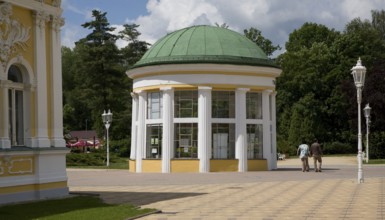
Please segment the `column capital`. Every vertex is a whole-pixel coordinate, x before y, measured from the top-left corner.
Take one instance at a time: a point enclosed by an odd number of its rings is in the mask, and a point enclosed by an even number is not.
[[[273,90],[263,90],[263,93],[265,93],[269,94],[273,92]]]
[[[60,30],[60,29],[65,23],[64,19],[62,17],[50,15],[50,17],[52,28],[54,31],[58,33]]]
[[[245,93],[251,90],[248,88],[237,88],[236,91],[240,92],[244,92]]]
[[[212,87],[203,86],[199,86],[198,89],[199,90],[212,90]]]
[[[175,88],[168,86],[166,87],[161,87],[160,90],[163,91],[167,91],[172,90]]]
[[[35,25],[41,28],[45,28],[45,22],[48,22],[50,19],[50,17],[46,12],[42,11],[33,11],[34,23]]]

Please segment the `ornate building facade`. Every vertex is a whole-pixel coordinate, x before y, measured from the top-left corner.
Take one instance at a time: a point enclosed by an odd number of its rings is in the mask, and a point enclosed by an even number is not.
[[[282,72],[265,54],[257,45],[238,33],[224,28],[208,26],[193,26],[169,34],[155,43],[127,74],[133,80],[132,105],[132,124],[130,172],[211,172],[234,171],[242,172],[275,169],[277,165],[276,144],[275,89],[275,80]]]
[[[68,195],[67,179],[65,157],[67,151],[63,136],[62,101],[61,46],[60,29],[65,20],[61,17],[62,12],[60,0],[0,0],[0,7],[0,140],[0,203],[7,203]]]

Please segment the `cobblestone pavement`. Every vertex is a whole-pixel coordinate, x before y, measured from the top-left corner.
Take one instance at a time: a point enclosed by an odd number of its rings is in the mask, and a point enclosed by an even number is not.
[[[125,203],[131,203],[144,208],[155,208],[162,212],[142,217],[141,219],[227,219],[231,220],[248,219],[385,219],[385,165],[364,165],[364,171],[365,183],[357,184],[357,163],[355,157],[324,157],[323,173],[317,173],[312,170],[303,173],[300,169],[300,161],[296,158],[278,162],[278,169],[273,171],[237,173],[233,172],[196,174],[198,173],[152,174],[146,173],[140,174],[130,173],[126,170],[100,170],[68,169],[68,185],[72,193],[91,193],[98,194],[105,202],[114,204]]]

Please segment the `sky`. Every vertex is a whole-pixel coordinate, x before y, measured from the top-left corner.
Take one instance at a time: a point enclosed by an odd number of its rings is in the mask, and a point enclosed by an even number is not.
[[[187,27],[195,25],[204,25],[227,24],[229,28],[242,34],[244,29],[254,27],[260,30],[265,38],[270,39],[274,45],[280,45],[283,49],[275,54],[284,52],[284,47],[290,33],[299,28],[306,22],[312,22],[324,25],[339,31],[343,31],[346,24],[355,18],[371,20],[371,10],[385,10],[385,0],[62,0],[63,16],[66,24],[62,27],[62,45],[73,48],[75,42],[87,35],[90,31],[82,27],[84,23],[92,20],[92,10],[96,9],[102,12],[107,12],[106,16],[111,26],[116,27],[116,32],[122,29],[123,24],[130,24],[134,23],[140,25],[138,30],[141,34],[140,39],[152,44],[168,33]],[[118,47],[124,47],[128,42],[121,41],[117,42]]]

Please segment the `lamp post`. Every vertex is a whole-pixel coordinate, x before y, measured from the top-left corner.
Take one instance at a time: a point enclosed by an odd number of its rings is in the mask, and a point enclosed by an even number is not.
[[[109,167],[109,128],[112,122],[112,114],[110,110],[109,109],[107,114],[105,110],[104,109],[104,113],[102,115],[103,123],[104,123],[106,128],[107,144],[107,157],[106,166]]]
[[[358,153],[357,157],[358,161],[358,183],[363,183],[364,181],[362,165],[362,144],[361,123],[361,109],[362,91],[365,81],[366,68],[361,64],[361,59],[359,58],[356,65],[351,69],[357,91],[358,114]]]
[[[369,161],[369,132],[370,118],[370,114],[371,108],[368,103],[363,110],[364,110],[364,115],[366,119],[367,134],[366,135],[366,163],[370,162]]]

